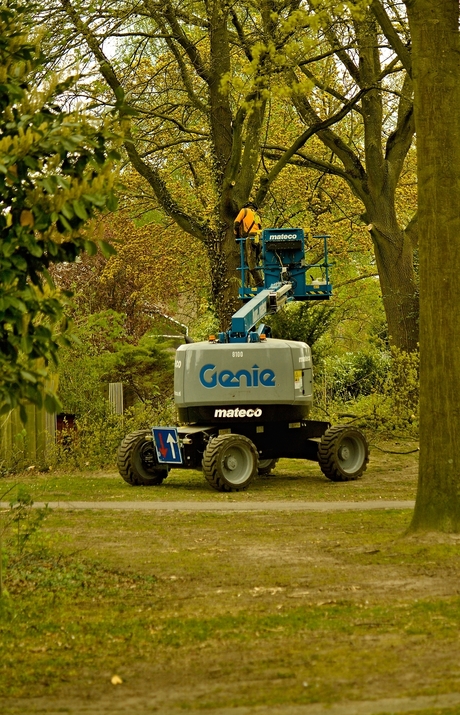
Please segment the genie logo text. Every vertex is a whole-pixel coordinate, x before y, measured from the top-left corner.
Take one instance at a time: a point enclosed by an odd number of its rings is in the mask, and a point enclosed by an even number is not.
[[[219,385],[224,388],[257,387],[261,386],[266,387],[275,387],[275,374],[273,370],[267,369],[260,370],[258,366],[254,365],[251,370],[243,369],[234,372],[226,369],[219,372],[214,364],[207,364],[202,367],[199,375],[200,383],[207,388],[213,388]]]

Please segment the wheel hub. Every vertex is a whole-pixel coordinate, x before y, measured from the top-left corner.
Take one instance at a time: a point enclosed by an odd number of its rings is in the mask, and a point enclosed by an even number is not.
[[[350,458],[350,451],[349,447],[344,445],[340,448],[339,453],[339,458],[345,461]]]
[[[225,460],[225,467],[230,471],[232,471],[236,469],[238,463],[234,455],[229,455]]]

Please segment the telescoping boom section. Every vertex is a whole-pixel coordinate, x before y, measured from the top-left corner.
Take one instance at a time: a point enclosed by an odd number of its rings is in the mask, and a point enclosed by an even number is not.
[[[307,246],[303,229],[264,229],[261,235],[260,263],[250,271],[245,261],[245,241],[254,239],[240,239],[240,296],[244,305],[233,315],[230,328],[202,342],[181,345],[175,354],[174,395],[180,425],[139,430],[126,436],[118,449],[118,465],[121,476],[132,485],[161,485],[173,468],[201,469],[210,486],[220,491],[238,491],[247,488],[256,475],[267,475],[273,471],[279,458],[307,459],[317,462],[324,475],[333,481],[347,481],[362,476],[368,461],[368,446],[363,433],[353,426],[336,426],[310,418],[313,401],[313,368],[310,348],[305,342],[271,338],[270,328],[262,322],[266,315],[277,312],[290,301],[329,300],[332,294],[327,248],[327,235],[309,237]],[[258,280],[254,281],[254,272],[258,272]]]

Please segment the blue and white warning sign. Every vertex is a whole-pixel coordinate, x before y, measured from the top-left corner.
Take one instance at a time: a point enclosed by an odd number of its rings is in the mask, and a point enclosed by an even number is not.
[[[153,440],[156,448],[159,463],[182,464],[182,456],[179,444],[177,429],[174,427],[152,427]]]

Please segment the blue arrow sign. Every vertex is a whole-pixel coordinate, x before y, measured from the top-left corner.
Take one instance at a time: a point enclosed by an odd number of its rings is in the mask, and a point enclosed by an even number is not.
[[[152,427],[153,440],[156,448],[159,463],[182,464],[183,461],[181,451],[179,445],[177,429],[174,427]]]

